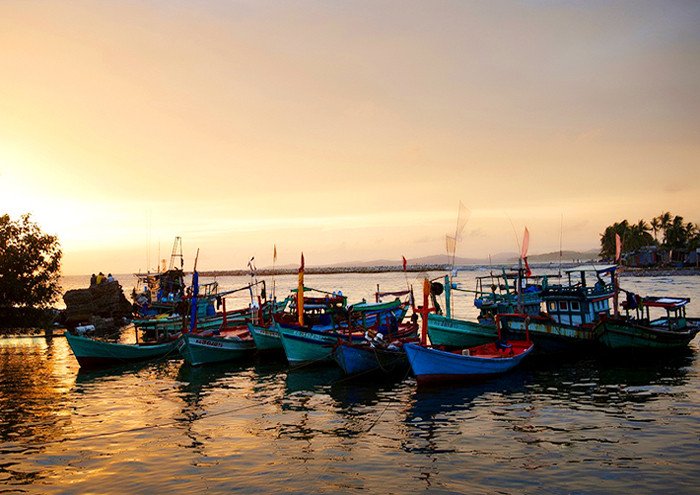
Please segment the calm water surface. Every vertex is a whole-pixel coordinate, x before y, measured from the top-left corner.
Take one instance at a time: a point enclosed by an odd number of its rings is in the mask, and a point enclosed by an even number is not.
[[[665,359],[647,358],[621,361],[611,357],[591,356],[532,362],[508,376],[474,385],[417,391],[413,377],[366,381],[346,381],[335,367],[290,369],[274,359],[256,359],[243,363],[191,368],[177,358],[89,373],[81,372],[64,339],[0,339],[0,493],[352,493],[545,493],[698,493],[697,480],[700,473],[700,369],[697,339],[685,350]],[[327,289],[343,288],[351,300],[370,298],[377,282],[386,290],[407,285],[403,274],[309,276],[306,285]],[[623,279],[623,287],[645,293],[694,297],[690,312],[700,316],[700,278],[695,277]],[[455,304],[457,313],[469,317],[476,315],[468,297]],[[226,289],[244,284],[244,277],[224,277],[219,280]],[[293,275],[276,280],[285,292],[295,284]],[[471,288],[475,272],[462,274],[465,285]]]

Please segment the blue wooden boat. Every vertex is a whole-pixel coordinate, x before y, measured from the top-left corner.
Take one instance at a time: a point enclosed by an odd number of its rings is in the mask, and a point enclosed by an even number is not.
[[[404,346],[411,368],[419,384],[484,378],[505,373],[517,366],[533,350],[533,343],[525,341],[510,341],[505,343],[496,342],[459,350],[446,350],[410,343]]]
[[[498,335],[498,341],[464,349],[448,349],[435,347],[427,344],[428,313],[436,308],[429,308],[429,298],[431,291],[431,282],[425,278],[423,290],[423,304],[420,308],[422,320],[421,343],[408,343],[403,346],[412,370],[419,384],[434,382],[454,381],[483,378],[508,372],[517,365],[528,355],[532,352],[533,346],[526,329],[526,340],[505,341],[501,340],[499,315],[495,316]]]
[[[166,356],[176,351],[177,340],[163,343],[143,343],[128,344],[107,342],[66,332],[65,337],[75,357],[82,368],[98,368],[135,361],[142,361]]]
[[[379,372],[387,374],[407,369],[408,363],[403,347],[407,342],[416,342],[418,329],[417,318],[412,318],[409,322],[403,323],[394,330],[385,326],[380,325],[367,329],[364,334],[364,340],[359,341],[341,340],[336,344],[333,355],[334,359],[346,375],[353,375],[372,372]]]

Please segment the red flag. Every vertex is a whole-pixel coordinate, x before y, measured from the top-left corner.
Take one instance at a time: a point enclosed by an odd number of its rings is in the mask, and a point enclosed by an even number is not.
[[[621,253],[622,244],[621,239],[618,233],[615,234],[616,245],[615,262],[619,262]]]
[[[522,259],[524,260],[525,268],[525,277],[529,277],[533,274],[532,273],[527,260],[527,256]]]
[[[407,268],[407,261],[405,257],[406,256],[402,256],[403,264],[403,271],[406,272]]]
[[[276,244],[274,244],[273,253],[273,261],[274,263],[277,259],[277,255]]]
[[[521,258],[526,258],[527,256],[529,245],[529,232],[526,226],[525,228],[523,238],[522,248],[521,253]]]

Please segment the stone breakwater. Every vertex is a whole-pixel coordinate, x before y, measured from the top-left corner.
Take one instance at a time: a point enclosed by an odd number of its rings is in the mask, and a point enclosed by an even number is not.
[[[675,268],[636,268],[622,267],[620,273],[622,277],[681,276],[695,276],[700,275],[700,268],[691,267]],[[305,274],[309,275],[324,274],[363,273],[376,273],[399,272],[403,271],[402,266],[359,266],[337,267],[305,267]],[[451,269],[450,265],[443,264],[408,265],[406,271],[415,273],[426,272],[449,272]],[[460,271],[491,271],[495,274],[500,274],[503,268],[510,270],[514,268],[513,264],[507,265],[495,265],[491,267],[482,265],[460,266],[455,268]],[[201,276],[209,277],[230,276],[243,276],[251,274],[249,270],[221,270],[219,271],[206,271],[200,272]],[[278,268],[274,270],[267,268],[257,270],[256,275],[262,276],[294,274],[298,273],[298,268]],[[543,274],[552,270],[558,271],[559,266],[551,263],[544,263],[539,265],[531,264],[531,268],[535,271],[534,275]],[[579,264],[567,263],[562,265],[563,269],[575,267]]]
[[[700,268],[689,267],[679,268],[631,268],[623,267],[621,274],[622,277],[641,277],[664,276],[695,276],[700,275]]]
[[[325,274],[360,273],[375,273],[398,272],[404,271],[401,266],[365,266],[361,267],[305,267],[304,273],[308,275]],[[428,264],[426,265],[419,265],[407,266],[406,272],[447,271],[451,268],[447,265],[441,264]],[[226,270],[224,271],[204,271],[200,272],[200,276],[207,277],[230,276],[242,276],[251,274],[249,270]],[[294,274],[298,273],[298,268],[279,268],[274,270],[270,269],[258,269],[255,273],[259,276]]]

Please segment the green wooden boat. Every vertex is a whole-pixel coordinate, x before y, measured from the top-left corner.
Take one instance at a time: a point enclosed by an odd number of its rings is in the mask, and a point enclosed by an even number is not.
[[[470,347],[479,345],[494,341],[497,333],[495,324],[492,319],[487,323],[480,321],[476,322],[452,318],[442,315],[431,313],[428,316],[428,334],[431,344],[436,345],[454,347]]]
[[[146,360],[163,357],[176,351],[177,340],[164,343],[148,343],[128,344],[107,342],[66,332],[65,336],[74,355],[82,368],[96,368],[136,361]]]
[[[279,334],[274,324],[266,326],[258,325],[248,322],[247,325],[256,347],[260,352],[279,350],[283,349]]]
[[[364,342],[364,332],[371,326],[382,324],[387,325],[387,320],[391,319],[397,327],[403,319],[409,306],[397,299],[386,303],[373,303],[361,302],[348,308],[348,317],[345,321],[337,322],[329,321],[329,325],[300,326],[294,323],[283,323],[277,322],[276,328],[279,335],[289,363],[294,364],[316,362],[329,362],[333,360],[334,347],[339,341],[346,340],[353,342]],[[349,323],[351,330],[347,330]]]
[[[610,301],[615,297],[615,277],[616,265],[583,265],[563,271],[569,280],[565,283],[551,285],[543,280],[541,296],[545,306],[546,313],[536,315],[508,314],[499,315],[501,328],[504,333],[523,337],[527,331],[536,346],[536,353],[579,352],[593,349],[597,343],[599,332],[597,325],[600,320],[610,317],[611,309]],[[611,279],[608,283],[600,277],[608,274]],[[591,285],[591,276],[595,277],[596,282]]]
[[[674,349],[687,346],[700,330],[700,319],[686,317],[686,306],[691,300],[687,298],[669,297],[641,297],[628,293],[627,301],[623,302],[622,306],[626,311],[625,315],[603,319],[598,323],[599,340],[606,348],[621,350],[661,350]],[[656,318],[651,318],[650,309],[656,309],[665,311],[666,315]],[[631,309],[634,313],[630,314]]]
[[[324,294],[320,296],[304,296],[304,320],[309,327],[327,330],[339,325],[333,321],[338,321],[347,316],[347,299],[338,292],[333,293],[305,287],[303,292]],[[292,294],[283,300],[276,303],[276,308],[269,323],[264,325],[248,322],[248,329],[259,351],[283,350],[283,344],[278,329],[278,323],[294,325],[298,320],[296,290],[292,290]]]
[[[504,271],[502,275],[493,275],[477,277],[475,290],[471,291],[460,288],[446,276],[444,285],[445,297],[446,315],[432,313],[428,314],[428,336],[432,345],[465,348],[492,342],[497,338],[497,331],[495,321],[495,315],[517,312],[517,308],[521,305],[523,314],[536,315],[540,313],[541,297],[540,287],[536,285],[531,285],[524,287],[520,294],[516,291],[518,276],[517,272],[508,274]],[[454,318],[451,314],[451,299],[453,291],[460,291],[474,294],[474,305],[480,310],[476,321]]]
[[[195,366],[212,363],[240,360],[255,353],[255,345],[246,330],[245,335],[233,334],[216,336],[187,333],[182,335],[177,344],[177,348],[180,353],[189,364]]]

